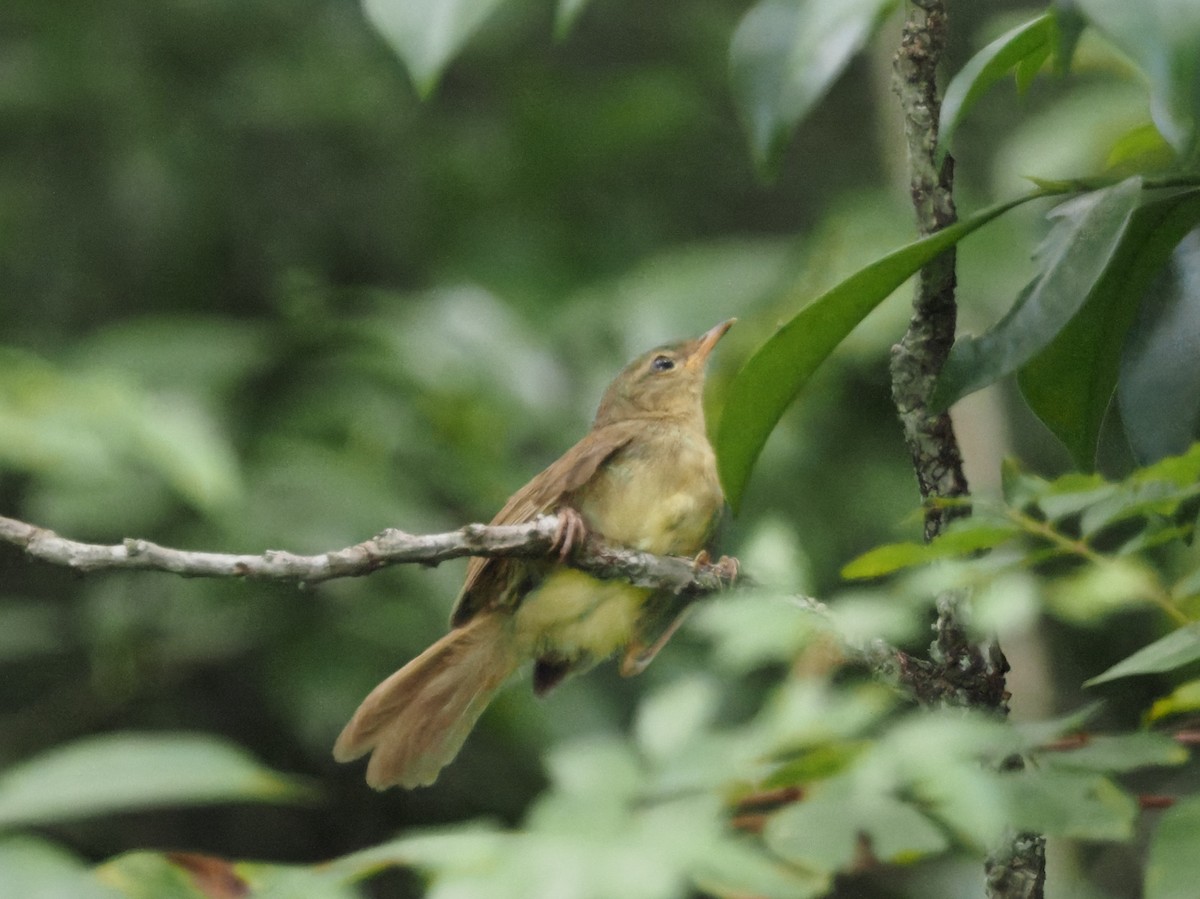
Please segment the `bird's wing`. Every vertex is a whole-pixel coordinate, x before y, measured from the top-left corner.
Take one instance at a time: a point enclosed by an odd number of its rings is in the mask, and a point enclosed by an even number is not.
[[[638,430],[637,422],[620,422],[594,430],[512,496],[492,521],[493,525],[519,524],[552,512],[573,492],[586,484],[602,466],[633,439]],[[475,557],[470,560],[465,581],[451,616],[451,626],[461,626],[481,609],[505,600],[511,583],[511,568],[514,560],[501,558],[491,559]],[[515,595],[523,594],[523,590],[517,589]]]

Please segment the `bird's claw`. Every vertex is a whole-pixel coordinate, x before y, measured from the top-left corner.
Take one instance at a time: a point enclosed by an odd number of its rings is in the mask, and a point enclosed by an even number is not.
[[[567,505],[558,510],[558,522],[550,547],[551,552],[557,554],[560,560],[565,562],[578,546],[582,544],[587,538],[588,530],[586,523],[579,512]]]
[[[705,550],[701,550],[695,558],[693,564],[695,568],[708,567],[714,568],[719,578],[728,586],[732,586],[736,581],[740,571],[740,562],[735,557],[723,556],[716,562],[712,562],[710,554]]]

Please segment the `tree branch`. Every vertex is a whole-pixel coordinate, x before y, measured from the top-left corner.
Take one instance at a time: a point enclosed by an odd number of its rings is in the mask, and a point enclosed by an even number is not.
[[[951,248],[922,269],[918,281],[909,328],[891,355],[892,394],[924,500],[970,496],[959,447],[949,413],[931,414],[928,405],[939,374],[954,342],[956,323],[956,254]],[[924,235],[943,229],[957,220],[953,194],[954,160],[948,153],[939,161],[937,151],[940,102],[936,76],[946,42],[947,24],[943,0],[912,0],[894,64],[894,84],[904,114],[910,171],[910,191],[920,233]],[[938,596],[936,634],[929,663],[904,656],[899,659],[900,674],[924,703],[965,706],[1007,714],[1006,659],[995,641],[979,646],[971,640],[960,614],[961,597],[955,592]],[[985,864],[988,899],[1041,899],[1045,891],[1045,839],[1035,833],[1012,834],[1006,844],[993,850]],[[969,514],[967,504],[926,503],[925,536],[929,541],[942,532],[951,516]]]
[[[152,570],[192,577],[252,578],[309,585],[336,578],[362,576],[396,564],[436,565],[444,561],[467,556],[496,557],[540,557],[550,553],[559,520],[552,514],[524,524],[499,526],[473,524],[443,534],[415,535],[391,528],[366,541],[334,551],[305,556],[275,549],[251,555],[191,551],[164,547],[145,540],[129,538],[116,545],[88,544],[64,538],[53,531],[10,518],[0,517],[0,540],[21,547],[27,554],[43,561],[83,572],[107,570]],[[625,580],[637,586],[666,590],[678,594],[699,596],[729,587],[731,580],[727,568],[677,557],[667,557],[611,546],[589,536],[566,563],[601,578]]]

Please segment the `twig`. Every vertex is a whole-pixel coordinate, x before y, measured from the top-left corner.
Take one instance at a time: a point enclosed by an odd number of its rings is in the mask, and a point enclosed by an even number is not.
[[[467,556],[499,557],[504,556],[537,557],[549,553],[559,520],[552,514],[521,525],[493,526],[474,524],[443,534],[413,535],[391,528],[362,543],[329,552],[306,556],[273,549],[256,555],[203,552],[168,548],[140,539],[127,539],[116,545],[88,544],[64,538],[53,531],[10,518],[0,517],[0,541],[19,546],[36,559],[83,572],[107,570],[154,570],[190,577],[247,578],[311,584],[336,578],[362,576],[395,564],[434,564]],[[568,559],[568,564],[601,578],[625,580],[635,585],[698,596],[730,586],[729,572],[718,565],[698,564],[689,559],[658,556],[631,549],[609,546],[591,537]]]

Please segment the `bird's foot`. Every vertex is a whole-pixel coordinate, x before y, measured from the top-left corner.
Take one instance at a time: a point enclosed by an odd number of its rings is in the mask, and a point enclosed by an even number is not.
[[[740,571],[740,562],[735,557],[723,556],[716,562],[712,562],[711,557],[706,550],[701,550],[695,558],[693,564],[695,568],[708,567],[715,568],[717,574],[727,586],[732,586],[736,581]]]
[[[565,506],[557,510],[558,524],[552,540],[550,550],[558,555],[560,560],[565,562],[578,546],[586,540],[588,533],[587,525],[580,513],[569,506]]]

